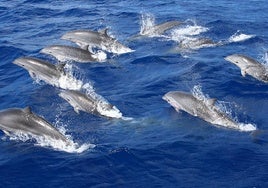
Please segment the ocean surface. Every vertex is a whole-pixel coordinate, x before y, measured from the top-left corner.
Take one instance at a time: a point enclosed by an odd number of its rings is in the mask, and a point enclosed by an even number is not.
[[[247,55],[264,64],[268,65],[268,5],[266,0],[233,1],[225,0],[212,1],[208,0],[163,0],[149,1],[127,0],[120,1],[108,0],[75,1],[51,0],[0,0],[0,109],[31,107],[33,112],[43,117],[76,144],[73,148],[66,148],[54,142],[49,143],[36,139],[19,135],[8,136],[0,132],[0,187],[268,187],[268,85],[250,76],[242,77],[239,68],[224,59],[226,56],[237,53]],[[107,28],[109,34],[134,51],[119,55],[107,53],[107,62],[81,64],[68,61],[68,71],[88,90],[93,91],[111,104],[115,105],[126,119],[111,119],[82,112],[78,113],[63,99],[59,95],[61,89],[32,78],[26,70],[12,63],[17,58],[26,56],[37,57],[57,65],[57,60],[51,56],[38,53],[43,48],[50,45],[59,44],[76,46],[71,42],[59,38],[68,31],[84,29],[97,31]],[[204,98],[216,98],[218,107],[232,119],[243,126],[251,125],[259,131],[235,130],[220,126],[216,126],[185,112],[178,112],[162,98],[167,92],[176,90],[193,93]],[[160,35],[149,31],[145,36],[143,31],[166,21],[179,21],[184,23]],[[195,42],[205,38],[215,43],[199,45]],[[66,86],[77,85],[65,81]]]

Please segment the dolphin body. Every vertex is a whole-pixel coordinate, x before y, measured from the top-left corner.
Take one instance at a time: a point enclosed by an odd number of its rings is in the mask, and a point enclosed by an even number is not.
[[[146,26],[142,31],[141,29],[140,35],[144,35],[148,36],[153,35],[160,35],[164,34],[167,30],[173,29],[172,28],[182,24],[182,22],[176,21],[170,21],[160,24],[152,26],[146,28]]]
[[[21,132],[25,134],[29,134],[33,136],[42,136],[51,138],[57,140],[63,141],[63,142],[68,144],[69,143],[68,139],[55,128],[48,122],[46,120],[39,116],[33,113],[29,107],[27,107],[23,109],[17,108],[12,108],[0,111],[0,128],[5,134],[10,135],[11,133],[15,133]]]
[[[99,59],[97,55],[92,53],[87,50],[75,47],[62,45],[53,45],[44,48],[39,52],[53,56],[60,61],[64,62],[65,61],[74,61],[82,63],[96,62],[100,62],[104,60],[105,59]]]
[[[134,51],[122,44],[115,39],[111,37],[107,34],[108,28],[104,30],[98,32],[89,30],[80,30],[72,31],[68,32],[61,37],[61,39],[68,40],[74,42],[83,49],[86,50],[93,48],[98,48],[106,51],[111,53],[120,54],[128,53]]]
[[[250,75],[258,80],[268,83],[268,69],[262,64],[255,60],[250,57],[243,55],[238,54],[234,54],[223,58],[226,60],[234,64],[240,68],[242,76],[245,77],[247,74]]]
[[[76,90],[81,89],[82,85],[81,81],[74,78],[71,74],[67,73],[64,69],[65,64],[61,64],[57,65],[52,64],[43,60],[31,57],[22,57],[17,59],[13,62],[13,63],[26,69],[29,73],[32,78],[41,80],[53,86],[55,86],[64,89],[72,89]]]
[[[241,130],[241,127],[235,122],[231,119],[225,114],[217,109],[214,104],[215,104],[216,100],[214,99],[208,99],[207,101],[203,100],[197,98],[191,94],[179,91],[170,91],[163,96],[163,99],[167,101],[170,105],[174,107],[176,111],[182,110],[194,116],[196,116],[212,124],[234,129]],[[255,130],[256,128],[252,126],[250,129],[245,131]]]
[[[78,91],[70,90],[62,90],[59,95],[61,97],[67,101],[74,109],[75,113],[79,113],[79,111],[84,111],[84,112],[100,116],[103,116],[111,118],[122,118],[122,113],[114,106],[107,102],[103,102],[91,96],[87,95],[84,94]]]

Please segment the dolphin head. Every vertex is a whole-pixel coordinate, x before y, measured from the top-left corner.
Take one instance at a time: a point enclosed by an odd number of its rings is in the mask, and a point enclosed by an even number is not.
[[[40,53],[53,55],[59,51],[59,48],[56,46],[50,46],[43,48],[40,52]]]
[[[53,46],[49,46],[44,48],[39,52],[41,53],[54,56],[55,57],[60,61],[65,61],[64,50],[63,52],[63,47],[59,45],[51,45]]]
[[[12,62],[15,64],[28,70],[33,66],[34,66],[34,61],[31,61],[31,59],[22,57],[20,58],[18,58],[14,61]]]
[[[181,109],[185,109],[186,108],[190,105],[193,100],[194,97],[193,97],[189,94],[183,92],[177,91],[171,91],[167,93],[163,96],[164,101],[165,100],[178,111]]]
[[[41,71],[39,70],[43,68],[42,67],[48,66],[52,66],[53,65],[48,65],[46,62],[36,58],[28,57],[20,57],[22,58],[17,58],[13,63],[29,71],[30,75],[31,73],[33,74]]]
[[[232,54],[234,55],[230,55],[224,58],[225,60],[230,62],[234,64],[242,69],[246,68],[248,65],[248,58],[242,55],[236,54]]]
[[[20,66],[28,71],[30,75],[33,79],[37,78],[46,82],[50,84],[55,85],[55,79],[59,79],[63,71],[59,69],[59,71],[55,65],[40,59],[31,57],[20,57],[22,58],[17,58],[13,63],[19,66]]]

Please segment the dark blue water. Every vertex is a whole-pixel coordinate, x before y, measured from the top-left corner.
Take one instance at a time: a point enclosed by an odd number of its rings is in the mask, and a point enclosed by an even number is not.
[[[222,0],[214,2],[208,0],[196,1],[183,1],[161,0],[144,2],[136,0],[116,1],[66,1],[38,0],[13,1],[1,0],[0,8],[0,109],[31,106],[34,112],[44,117],[54,125],[62,126],[75,142],[81,145],[91,143],[97,146],[80,153],[70,153],[56,150],[50,147],[43,147],[30,140],[10,139],[0,132],[0,175],[1,187],[181,187],[268,187],[268,165],[268,118],[267,113],[268,105],[268,85],[249,76],[242,78],[239,68],[224,60],[225,56],[235,53],[248,55],[261,62],[267,62],[266,53],[268,46],[268,6],[265,0],[246,1],[246,2]],[[11,63],[17,58],[23,56],[34,56],[56,63],[55,59],[39,54],[43,47],[54,44],[73,44],[59,39],[67,31],[79,29],[98,30],[109,27],[109,33],[136,52],[118,56],[109,54],[107,63],[99,64],[76,64],[76,70],[85,83],[89,82],[93,84],[95,91],[117,107],[126,117],[133,117],[133,121],[111,120],[82,112],[78,115],[58,94],[60,90],[44,83],[38,83],[29,76],[29,72]],[[225,105],[237,121],[256,125],[261,133],[255,134],[214,126],[198,118],[183,112],[178,113],[161,97],[170,90],[190,91],[197,86],[202,89],[203,94],[224,101]],[[228,41],[225,45],[182,52],[178,50],[178,42],[157,37],[141,37],[132,41],[131,37],[139,33],[143,14],[152,14],[156,23],[173,20],[186,21],[190,24],[208,29],[196,36],[210,38],[215,41]],[[235,35],[240,40],[229,40]]]

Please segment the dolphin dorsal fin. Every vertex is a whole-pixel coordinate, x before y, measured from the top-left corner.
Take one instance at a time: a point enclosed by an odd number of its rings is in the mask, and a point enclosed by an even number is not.
[[[56,66],[57,70],[62,71],[60,72],[64,71],[64,66],[65,68],[66,63],[61,63],[57,65]]]
[[[81,49],[86,50],[88,50],[89,46],[88,44],[84,45],[80,45]]]
[[[104,28],[106,29],[100,30],[100,33],[106,36],[108,36],[108,28]]]
[[[31,114],[32,112],[30,107],[28,106],[26,107],[22,110],[26,113]]]
[[[208,105],[210,106],[214,106],[217,100],[218,99],[212,98],[210,99],[208,99]]]

